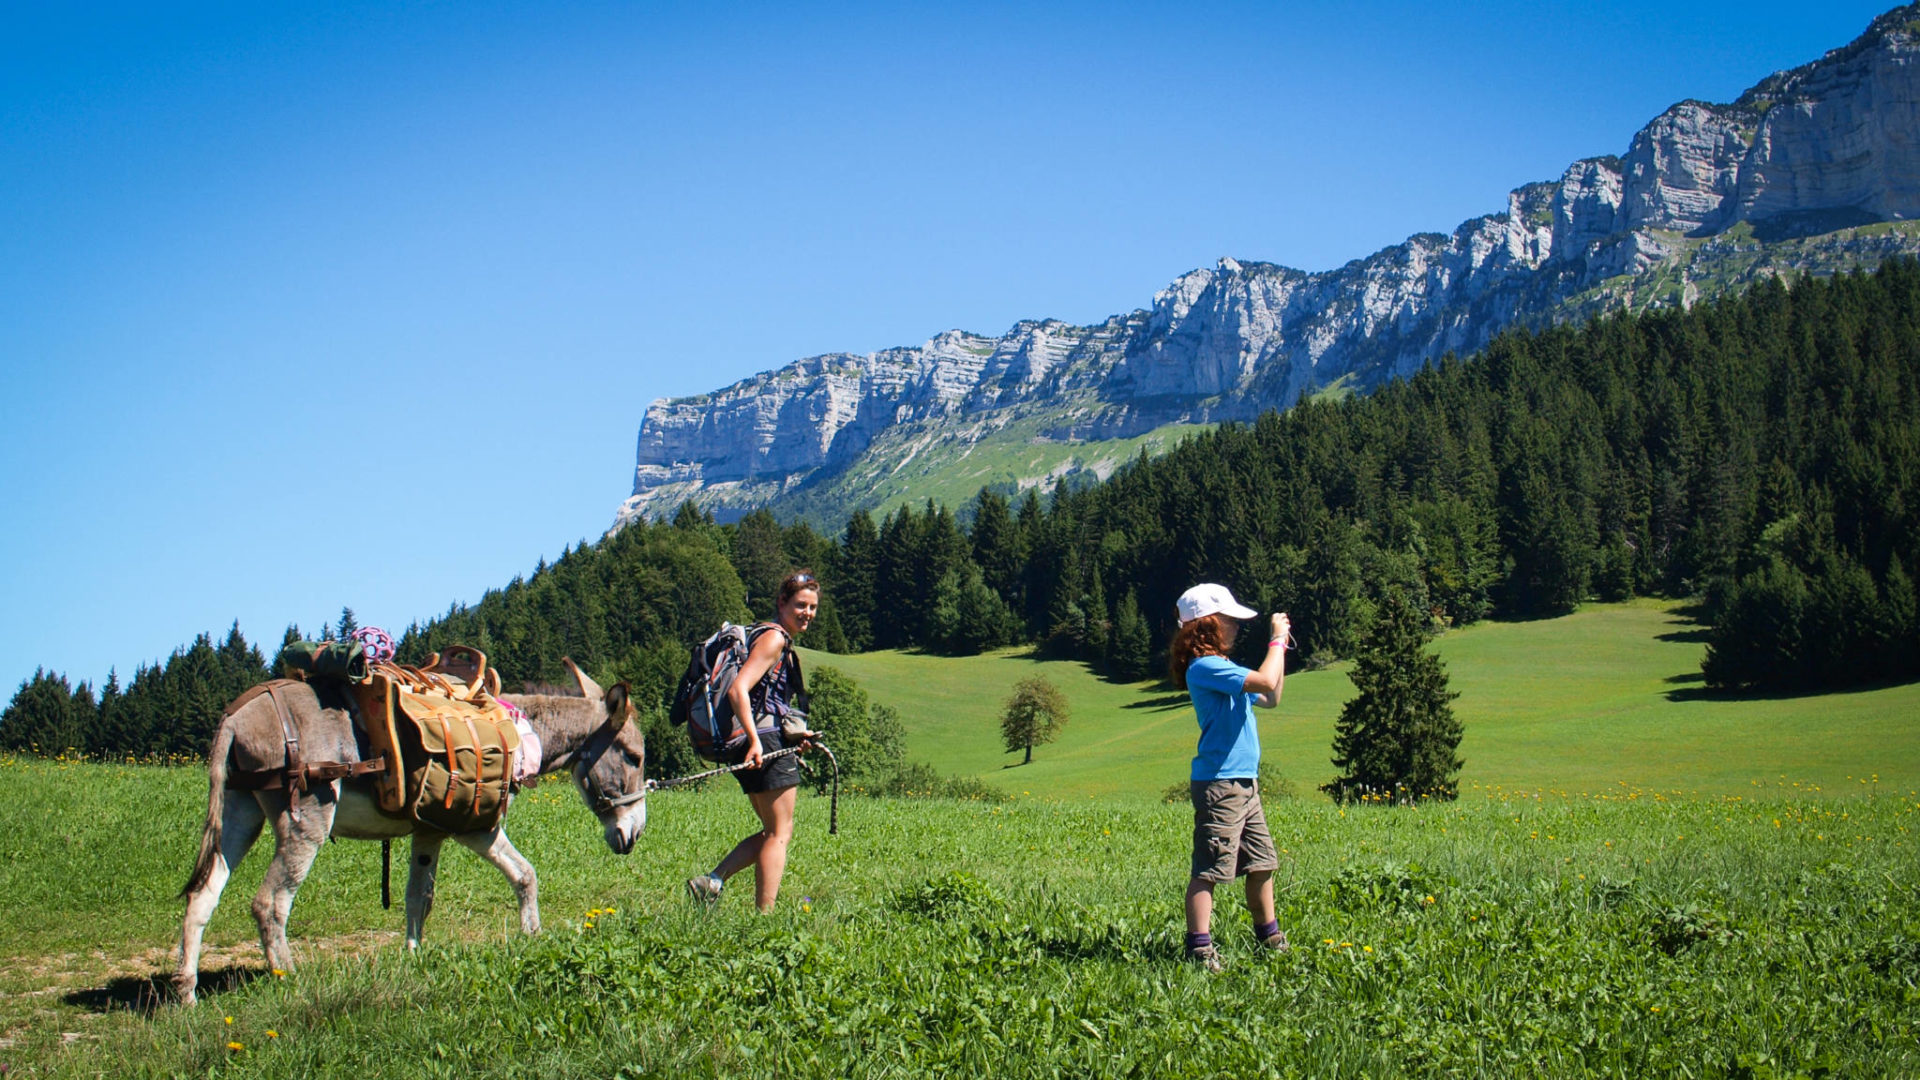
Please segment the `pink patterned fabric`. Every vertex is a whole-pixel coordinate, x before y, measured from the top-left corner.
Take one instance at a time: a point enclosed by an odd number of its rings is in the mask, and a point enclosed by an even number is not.
[[[513,770],[513,780],[518,784],[538,774],[543,759],[541,742],[522,711],[514,704],[503,699],[496,699],[513,722],[521,738],[521,744],[516,752]]]

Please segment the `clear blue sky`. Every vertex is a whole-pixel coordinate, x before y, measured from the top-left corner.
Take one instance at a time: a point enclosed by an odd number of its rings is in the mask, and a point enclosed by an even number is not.
[[[725,7],[628,3],[14,5],[0,26],[0,701],[39,665],[96,681],[233,623],[270,647],[290,621],[311,629],[349,604],[363,621],[398,629],[478,596],[607,525],[630,485],[637,424],[651,398],[701,392],[806,355],[918,343],[947,327],[997,333],[1024,316],[1086,322],[1143,305],[1174,276],[1226,254],[1318,270],[1503,207],[1506,191],[1586,156],[1623,152],[1637,128],[1678,99],[1728,100],[1769,72],[1808,61],[1858,35],[1882,4],[1620,3],[1073,5],[778,5]]]

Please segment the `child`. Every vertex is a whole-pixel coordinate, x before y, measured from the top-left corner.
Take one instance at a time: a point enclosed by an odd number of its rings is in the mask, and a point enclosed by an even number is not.
[[[1259,670],[1250,670],[1227,659],[1239,632],[1238,620],[1254,618],[1258,613],[1236,602],[1224,585],[1200,584],[1186,591],[1176,603],[1180,626],[1171,645],[1169,673],[1173,683],[1189,691],[1200,729],[1197,754],[1192,761],[1190,791],[1195,817],[1191,872],[1185,899],[1187,921],[1186,956],[1212,973],[1222,969],[1210,932],[1214,884],[1245,875],[1247,901],[1256,940],[1263,948],[1284,952],[1289,946],[1275,916],[1272,875],[1279,865],[1260,800],[1257,782],[1260,749],[1252,705],[1271,708],[1278,704],[1284,677],[1284,655],[1291,625],[1285,613],[1274,613],[1265,658]]]

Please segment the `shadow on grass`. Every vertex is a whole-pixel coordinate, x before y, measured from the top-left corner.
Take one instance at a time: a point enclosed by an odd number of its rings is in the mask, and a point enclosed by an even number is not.
[[[1662,681],[1671,684],[1689,684],[1704,683],[1705,677],[1703,673],[1696,672],[1672,675],[1667,677]]]
[[[1184,692],[1143,699],[1121,706],[1126,709],[1153,709],[1162,711],[1186,706],[1189,702],[1189,695]]]
[[[1702,685],[1677,688],[1663,695],[1673,702],[1698,701],[1737,702],[1742,701],[1781,701],[1866,693],[1904,685],[1908,680],[1881,680],[1853,685],[1836,687],[1781,688],[1743,690],[1728,688],[1717,688],[1704,685],[1704,676],[1699,676]],[[1675,676],[1667,681],[1683,681],[1690,676]]]
[[[126,1011],[149,1016],[174,1002],[171,975],[158,973],[147,976],[119,976],[104,985],[69,992],[63,999],[66,1004],[97,1013]],[[203,999],[236,990],[263,976],[265,972],[256,967],[230,966],[200,972],[197,993]]]

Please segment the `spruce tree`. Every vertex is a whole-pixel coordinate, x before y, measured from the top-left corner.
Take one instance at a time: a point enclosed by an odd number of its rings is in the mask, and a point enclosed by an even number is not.
[[[1442,662],[1424,648],[1427,638],[1427,616],[1396,593],[1389,593],[1381,606],[1380,618],[1363,640],[1350,676],[1360,693],[1344,706],[1336,726],[1333,763],[1342,774],[1322,787],[1340,803],[1365,797],[1384,798],[1400,803],[1429,798],[1451,800],[1457,796],[1457,775],[1463,764],[1455,754],[1463,732],[1450,704],[1459,695],[1447,689],[1448,677]]]
[[[1140,611],[1135,592],[1129,588],[1116,609],[1108,660],[1110,672],[1118,681],[1136,681],[1147,677],[1151,667],[1151,642],[1148,626]]]

